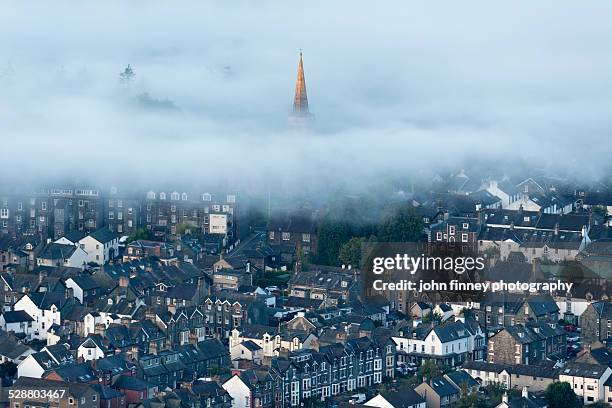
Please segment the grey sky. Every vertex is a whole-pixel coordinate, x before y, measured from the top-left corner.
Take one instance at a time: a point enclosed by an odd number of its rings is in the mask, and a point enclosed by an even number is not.
[[[499,3],[450,1],[424,5],[417,2],[393,1],[375,5],[371,2],[284,2],[134,1],[26,3],[6,1],[0,14],[0,169],[5,176],[72,176],[138,180],[192,177],[198,182],[211,178],[262,181],[282,173],[287,181],[296,176],[305,183],[313,183],[322,175],[343,182],[407,173],[441,162],[453,165],[474,153],[490,158],[519,158],[566,168],[597,176],[603,174],[611,152],[612,72],[612,5],[608,2],[573,3],[556,1]],[[298,49],[303,47],[308,95],[316,121],[311,131],[297,133],[286,126],[296,79]],[[145,92],[155,100],[172,102],[179,111],[139,105],[134,97]],[[137,74],[131,89],[119,87],[118,74],[129,62]]]

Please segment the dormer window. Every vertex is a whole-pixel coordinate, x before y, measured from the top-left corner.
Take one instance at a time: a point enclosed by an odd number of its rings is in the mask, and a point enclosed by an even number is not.
[[[147,199],[155,199],[155,192],[151,191],[150,190],[147,194]]]
[[[166,198],[166,193],[162,192],[159,195],[159,199],[161,200],[165,200]]]
[[[171,195],[171,200],[179,200],[179,196],[180,197],[178,192],[173,192]]]
[[[465,230],[469,228],[469,223],[463,223],[462,228]]]
[[[187,201],[187,195],[186,193],[182,193],[181,198],[182,201]]]
[[[202,200],[205,201],[212,201],[212,197],[211,194],[207,193],[204,193],[202,196]]]

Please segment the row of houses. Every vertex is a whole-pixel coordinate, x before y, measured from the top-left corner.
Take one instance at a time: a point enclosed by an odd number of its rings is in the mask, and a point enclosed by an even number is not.
[[[34,235],[46,239],[56,240],[73,231],[92,232],[104,227],[116,234],[131,235],[141,228],[150,231],[152,235],[161,240],[174,239],[186,230],[196,233],[225,235],[232,242],[236,237],[237,226],[234,217],[236,210],[236,195],[174,190],[137,192],[113,187],[105,190],[95,186],[82,186],[62,185],[28,191],[0,191],[0,233],[11,236]]]

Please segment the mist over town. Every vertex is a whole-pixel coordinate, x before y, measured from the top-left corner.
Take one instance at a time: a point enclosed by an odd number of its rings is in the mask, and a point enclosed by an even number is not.
[[[546,408],[603,407],[612,405],[612,173],[609,159],[612,152],[612,29],[609,4],[557,2],[468,3],[366,2],[311,2],[109,1],[97,3],[62,0],[54,3],[5,1],[0,7],[0,408],[239,408],[274,407]],[[441,267],[396,274],[382,261],[372,267],[371,259],[436,259]],[[477,260],[479,268],[465,268],[466,259]]]

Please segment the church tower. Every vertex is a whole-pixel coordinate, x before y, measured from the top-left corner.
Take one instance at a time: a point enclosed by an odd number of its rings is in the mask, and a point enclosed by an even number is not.
[[[298,72],[296,84],[296,88],[293,105],[293,109],[292,113],[289,117],[289,122],[293,124],[301,124],[312,118],[313,116],[309,111],[304,72],[303,63],[302,52],[300,49],[300,56],[298,68]]]

